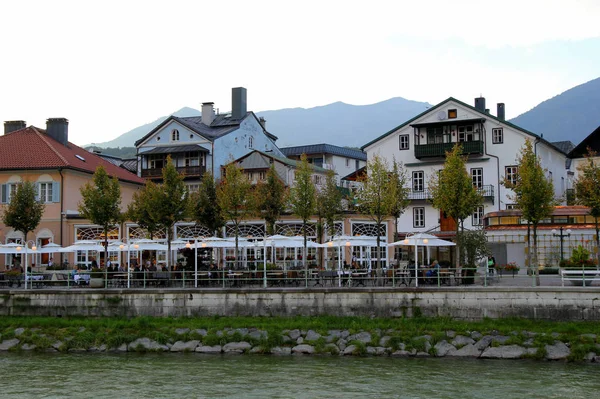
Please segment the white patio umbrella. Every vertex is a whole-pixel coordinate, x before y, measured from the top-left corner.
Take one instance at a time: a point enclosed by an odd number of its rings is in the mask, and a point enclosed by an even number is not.
[[[84,240],[86,241],[75,241],[72,245],[62,248],[57,252],[66,252],[87,251],[97,251],[101,252],[104,251],[104,246],[95,241],[90,241]]]
[[[418,287],[418,247],[421,246],[431,247],[448,246],[455,246],[456,244],[452,242],[440,239],[434,235],[423,233],[418,233],[408,236],[403,240],[395,242],[388,244],[388,247],[399,246],[415,246],[415,286]]]
[[[342,235],[340,236],[334,236],[332,240],[325,244],[329,247],[333,247],[334,246],[339,248],[338,265],[339,286],[341,286],[341,268],[341,248],[344,247],[358,246],[377,247],[377,237],[373,236],[358,236]]]
[[[60,251],[63,247],[60,245],[53,243],[48,243],[40,248],[35,252],[40,253],[51,253],[60,252]]]

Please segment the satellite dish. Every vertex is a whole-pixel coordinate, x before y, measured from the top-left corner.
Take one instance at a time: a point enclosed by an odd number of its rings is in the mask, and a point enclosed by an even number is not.
[[[441,120],[445,120],[446,118],[446,112],[444,111],[439,111],[437,114],[438,119]]]

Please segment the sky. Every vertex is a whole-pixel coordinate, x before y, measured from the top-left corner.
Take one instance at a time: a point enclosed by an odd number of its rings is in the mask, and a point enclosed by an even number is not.
[[[231,110],[231,88],[242,86],[248,89],[248,109],[255,112],[296,107],[310,108],[339,101],[356,105],[373,104],[396,96],[435,104],[451,96],[470,104],[482,94],[492,110],[497,102],[505,102],[507,119],[515,117],[557,94],[600,76],[600,0],[551,0],[355,1],[313,0],[295,1],[200,1],[105,0],[101,1],[21,0],[0,2],[0,121],[19,120],[43,128],[48,117],[68,117],[70,141],[80,145],[111,140],[131,129],[187,106],[200,109],[202,102],[212,102],[223,112]]]

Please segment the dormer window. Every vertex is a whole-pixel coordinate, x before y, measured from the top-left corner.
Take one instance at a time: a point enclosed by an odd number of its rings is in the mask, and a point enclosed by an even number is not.
[[[171,141],[179,141],[179,131],[177,129],[173,129],[171,133]]]

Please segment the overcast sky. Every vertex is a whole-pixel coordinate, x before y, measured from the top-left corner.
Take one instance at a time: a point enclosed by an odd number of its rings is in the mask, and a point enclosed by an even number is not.
[[[131,129],[186,106],[199,108],[202,102],[213,101],[221,111],[231,110],[231,87],[242,86],[248,88],[248,110],[259,111],[296,107],[310,108],[338,101],[359,105],[376,103],[396,96],[434,104],[452,96],[471,104],[481,93],[493,110],[496,102],[505,102],[507,118],[515,117],[550,97],[600,76],[600,0],[519,0],[485,1],[481,0],[425,1],[296,1],[148,1],[35,1],[19,0],[0,3],[0,120],[21,120],[43,128],[47,117],[65,117],[70,120],[69,139],[79,145],[110,140]]]

